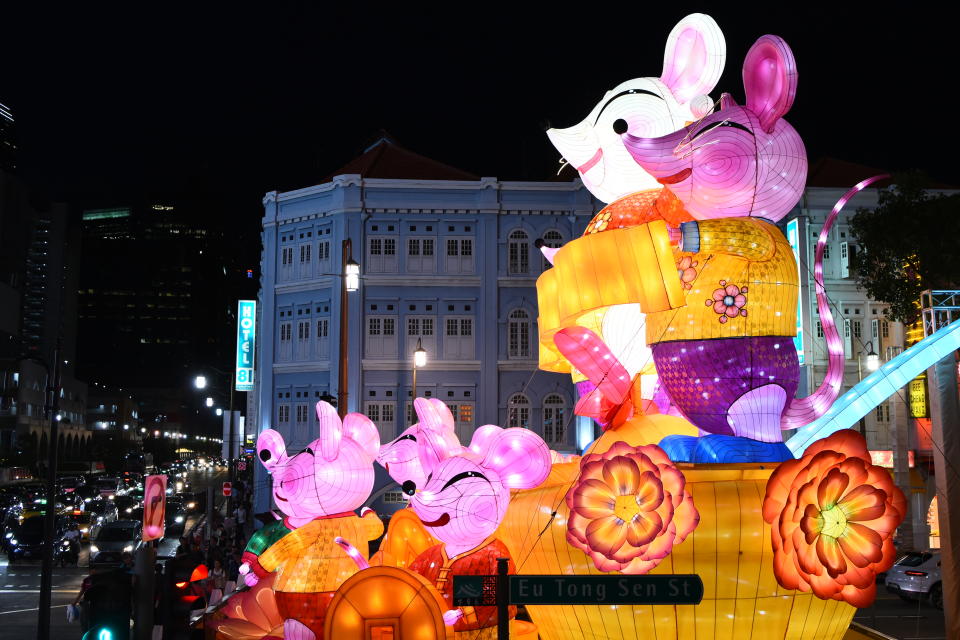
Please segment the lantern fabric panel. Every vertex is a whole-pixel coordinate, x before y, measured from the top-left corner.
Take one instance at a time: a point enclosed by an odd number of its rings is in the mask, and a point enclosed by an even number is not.
[[[371,559],[371,565],[384,565],[405,568],[419,555],[438,542],[426,529],[410,507],[396,511],[390,519],[385,536],[381,542],[379,550]]]
[[[696,222],[700,230],[700,252],[677,252],[676,264],[697,262],[696,275],[684,289],[686,306],[678,309],[648,313],[646,338],[649,344],[665,341],[754,336],[792,336],[795,332],[795,310],[798,298],[798,273],[792,251],[780,230],[766,221],[745,218]]]
[[[292,531],[264,551],[258,558],[260,565],[268,572],[279,570],[274,588],[278,591],[305,592],[333,591],[347,578],[357,571],[356,563],[332,540],[338,536],[355,543],[376,539],[383,533],[383,524],[372,511],[364,518],[351,514],[347,516],[317,519]]]
[[[526,606],[542,636],[553,640],[570,639],[607,640],[629,637],[685,638],[715,638],[719,640],[841,640],[856,610],[844,602],[818,600],[812,595],[781,588],[774,575],[770,525],[763,520],[762,504],[766,483],[776,464],[726,464],[722,465],[679,465],[701,518],[697,527],[683,542],[677,545],[650,574],[699,574],[704,582],[705,594],[701,605],[580,606]],[[517,492],[499,532],[515,560],[519,574],[545,574],[602,575],[587,555],[566,543],[565,534],[569,513],[564,497],[578,476],[578,464],[555,465],[550,477],[538,488]],[[611,430],[596,443],[597,451],[618,435]]]

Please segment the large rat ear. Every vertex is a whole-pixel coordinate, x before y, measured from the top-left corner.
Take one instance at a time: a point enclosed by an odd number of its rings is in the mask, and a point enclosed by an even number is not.
[[[320,452],[323,458],[328,461],[332,461],[338,456],[343,430],[342,422],[337,413],[336,409],[326,402],[321,401],[316,404],[316,411],[319,423],[319,430]]]
[[[480,456],[485,456],[495,438],[505,430],[496,425],[483,425],[475,430],[468,449],[473,453]]]
[[[481,465],[497,472],[503,485],[512,489],[524,489],[536,487],[546,479],[551,469],[551,459],[549,448],[541,438],[533,432],[522,428],[509,428],[504,430],[492,441]]]
[[[277,466],[286,462],[288,458],[286,454],[286,449],[284,439],[280,433],[271,429],[266,429],[258,437],[256,445],[258,456],[265,468],[270,472]]]
[[[422,429],[439,432],[443,431],[444,426],[442,417],[436,406],[428,398],[415,398],[413,402],[414,409],[420,425]]]
[[[757,40],[748,52],[745,59],[742,72],[746,98],[746,107],[759,117],[762,128],[768,133],[772,132],[777,120],[785,115],[792,106],[796,92],[798,77],[795,60],[792,51],[785,41],[778,36],[764,35]]]
[[[437,398],[428,398],[428,400],[435,410],[441,421],[443,428],[447,431],[455,431],[455,420],[453,415],[446,403]]]
[[[725,63],[726,51],[725,40],[721,30],[712,18],[704,14],[691,14],[680,21],[673,29],[668,37],[664,57],[664,64],[661,80],[672,92],[680,104],[688,103],[696,96],[709,93],[716,85],[722,73]]]
[[[377,458],[380,448],[380,435],[376,426],[370,418],[361,413],[350,413],[343,419],[343,434],[357,442],[366,453],[373,459]]]

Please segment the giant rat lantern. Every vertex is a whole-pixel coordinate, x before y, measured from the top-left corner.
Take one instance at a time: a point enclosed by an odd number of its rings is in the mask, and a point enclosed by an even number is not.
[[[379,434],[375,425],[363,414],[347,414],[342,423],[334,407],[321,401],[316,406],[320,435],[302,451],[291,456],[286,453],[284,440],[278,432],[268,429],[259,434],[256,447],[260,460],[273,477],[273,497],[284,518],[257,531],[245,549],[241,570],[248,585],[254,585],[263,577],[276,572],[274,588],[277,607],[284,620],[284,637],[309,640],[322,637],[326,609],[340,584],[358,570],[357,563],[333,540],[339,536],[360,543],[381,536],[384,527],[378,517],[368,509],[361,518],[353,512],[364,503],[372,488],[374,479],[373,462],[379,450]]]

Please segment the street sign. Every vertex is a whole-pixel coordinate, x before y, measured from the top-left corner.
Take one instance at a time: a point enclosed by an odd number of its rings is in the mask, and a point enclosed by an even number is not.
[[[238,305],[238,315],[236,361],[235,387],[236,391],[254,391],[254,373],[256,300],[239,300]]]
[[[544,575],[509,575],[509,604],[560,605],[615,605],[638,604],[690,605],[699,604],[703,596],[703,584],[700,576],[691,574],[667,575],[628,575],[615,574],[602,576]],[[469,576],[454,576],[453,606],[489,606],[497,603],[496,575],[473,575]]]
[[[222,489],[223,496],[230,497],[232,492],[232,486],[231,482],[224,482]]]

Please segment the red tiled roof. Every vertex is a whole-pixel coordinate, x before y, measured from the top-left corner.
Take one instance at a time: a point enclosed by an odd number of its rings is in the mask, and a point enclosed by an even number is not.
[[[408,150],[398,145],[387,136],[382,136],[361,155],[328,176],[324,181],[328,181],[334,176],[346,174],[359,174],[365,178],[476,181],[478,176],[431,159]]]

